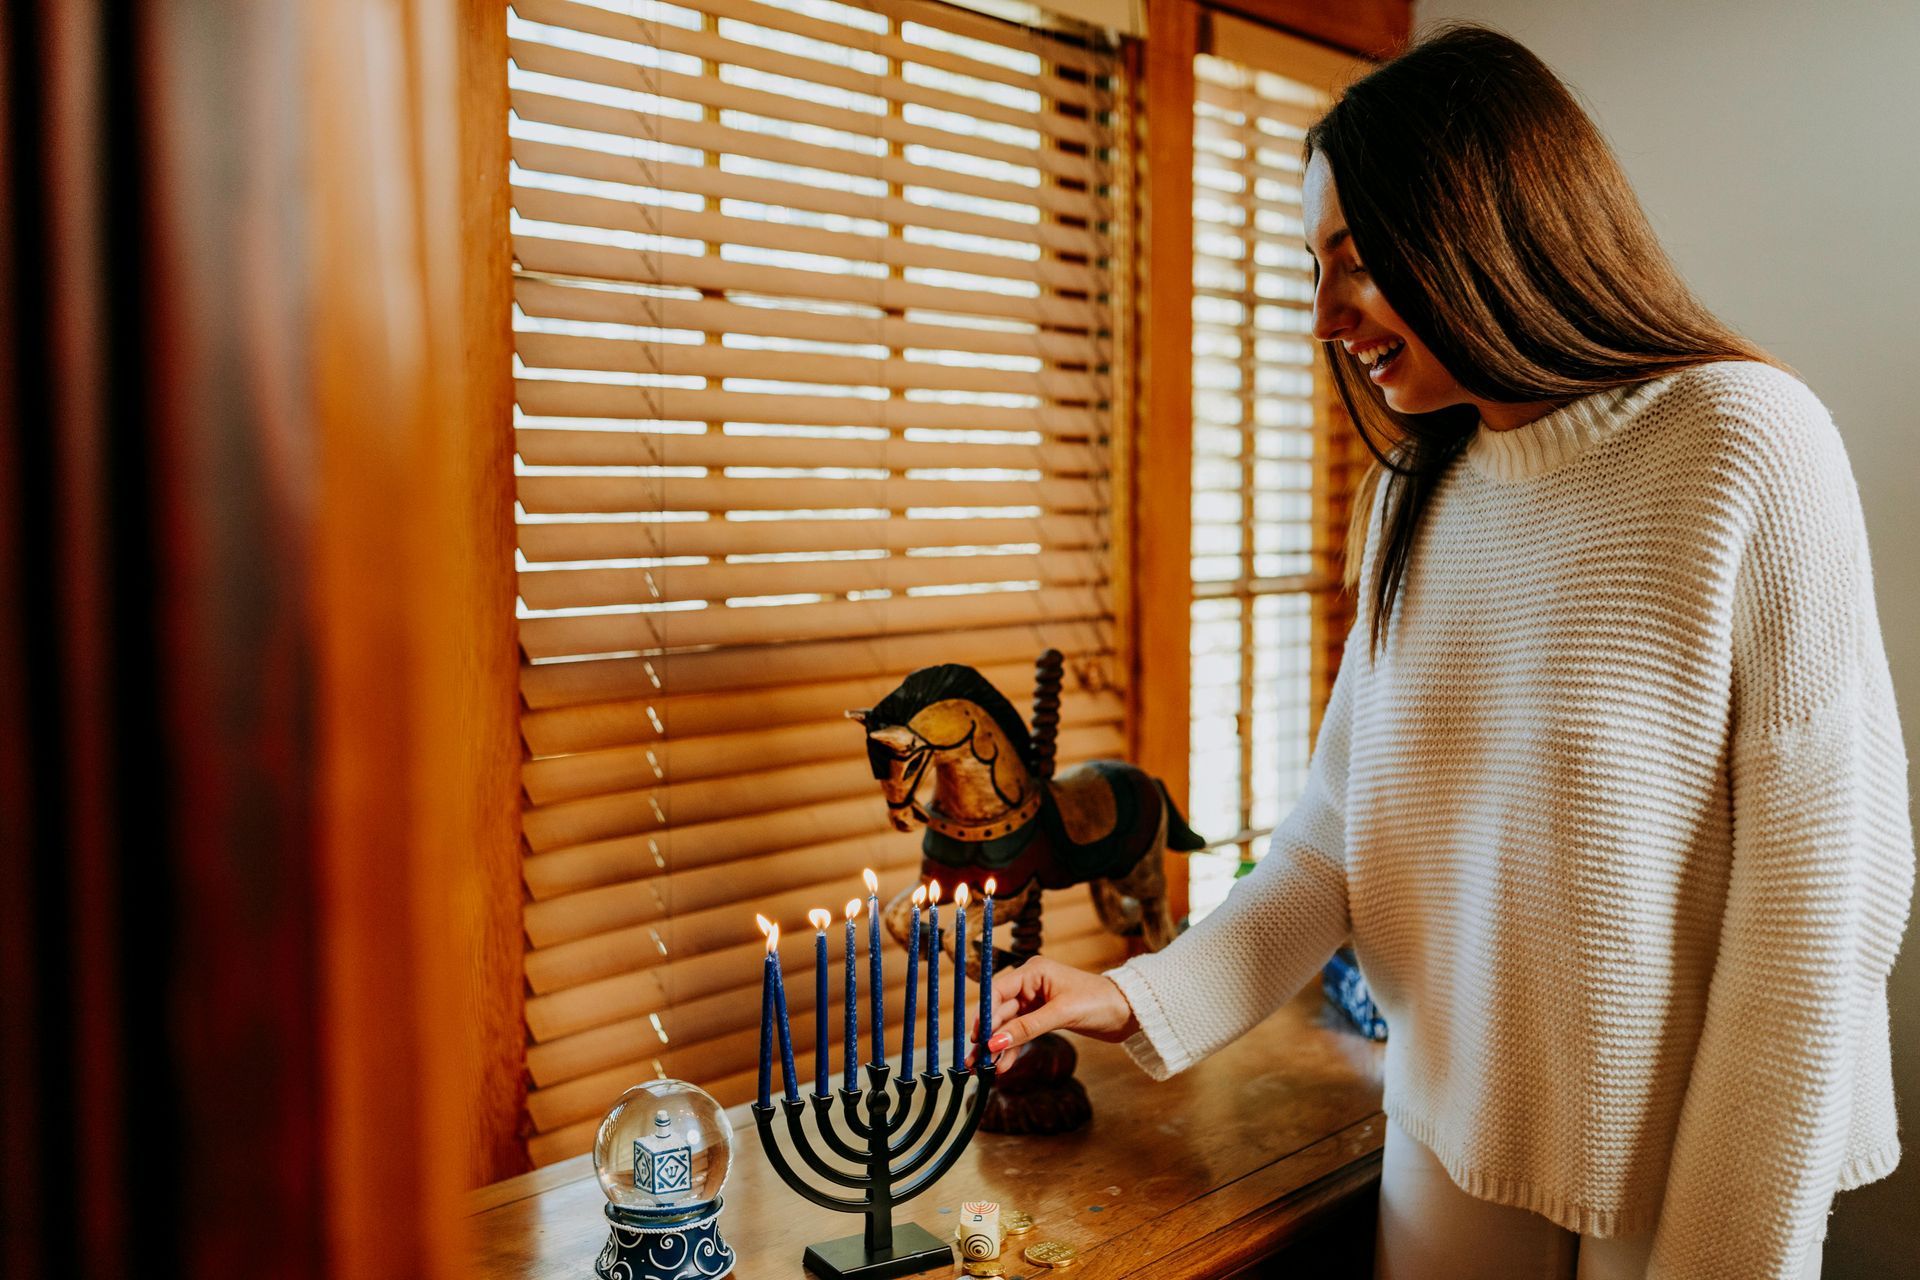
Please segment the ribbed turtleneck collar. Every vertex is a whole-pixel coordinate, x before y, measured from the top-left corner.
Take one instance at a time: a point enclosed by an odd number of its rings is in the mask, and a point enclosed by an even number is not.
[[[1566,465],[1624,425],[1672,375],[1590,393],[1520,427],[1497,431],[1482,421],[1466,449],[1467,462],[1491,480],[1510,482],[1541,475]]]

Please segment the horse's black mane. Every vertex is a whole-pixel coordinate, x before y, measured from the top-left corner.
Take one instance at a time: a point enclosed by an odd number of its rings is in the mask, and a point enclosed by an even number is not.
[[[956,698],[972,701],[988,713],[1025,761],[1030,762],[1032,746],[1027,728],[1021,716],[1006,697],[973,668],[960,664],[944,664],[916,670],[902,684],[873,707],[868,716],[868,727],[905,725],[923,708],[939,701]]]

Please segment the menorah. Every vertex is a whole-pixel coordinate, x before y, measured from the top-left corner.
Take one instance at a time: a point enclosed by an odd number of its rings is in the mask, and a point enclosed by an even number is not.
[[[838,1118],[828,1076],[826,928],[832,917],[822,909],[809,915],[816,929],[816,1084],[809,1098],[799,1095],[778,948],[779,926],[759,917],[767,939],[758,1099],[751,1107],[767,1157],[783,1180],[804,1199],[828,1209],[865,1215],[864,1232],[808,1245],[802,1264],[824,1280],[881,1280],[951,1263],[951,1246],[916,1223],[894,1224],[893,1210],[926,1190],[951,1168],[978,1127],[996,1071],[984,1045],[991,1032],[993,881],[985,883],[978,1027],[972,1068],[965,1065],[967,988],[966,885],[957,887],[952,1064],[942,1071],[939,1059],[941,937],[938,882],[915,889],[907,954],[908,978],[899,1079],[886,1059],[877,879],[869,869],[870,983],[873,1055],[864,1065],[865,1087],[859,1087],[855,919],[861,906],[857,898],[847,903],[843,1082],[838,1092]],[[913,1077],[922,904],[930,905],[926,1070]],[[774,1029],[777,1024],[783,1070],[785,1129],[803,1168],[797,1168],[776,1138],[776,1109],[769,1098]],[[828,1161],[827,1152],[857,1167],[850,1170]],[[810,1105],[816,1120],[811,1132],[802,1121]]]

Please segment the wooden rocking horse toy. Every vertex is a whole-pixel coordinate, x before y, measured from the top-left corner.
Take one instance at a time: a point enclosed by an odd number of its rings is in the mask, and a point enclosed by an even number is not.
[[[1140,936],[1147,950],[1158,951],[1177,935],[1166,897],[1164,850],[1190,852],[1204,846],[1167,795],[1161,780],[1122,760],[1092,760],[1053,776],[1063,656],[1050,648],[1037,661],[1032,734],[1007,698],[970,666],[947,664],[917,670],[873,707],[846,711],[866,729],[870,766],[882,789],[894,828],[907,833],[924,825],[922,876],[949,886],[965,882],[976,897],[993,878],[997,915],[1013,921],[1013,949],[996,952],[996,968],[1019,965],[1040,950],[1042,891],[1087,883],[1101,925],[1117,936]],[[1071,1076],[1076,1053],[1063,1037],[1040,1036],[1017,1061],[1002,1071],[981,1128],[1003,1132],[1059,1132],[1077,1128],[1092,1115],[1084,1090]],[[903,945],[908,937],[909,892],[902,892],[884,909],[887,927]],[[955,941],[979,951],[979,913],[971,915],[969,939]],[[918,793],[931,773],[933,795],[923,802]]]

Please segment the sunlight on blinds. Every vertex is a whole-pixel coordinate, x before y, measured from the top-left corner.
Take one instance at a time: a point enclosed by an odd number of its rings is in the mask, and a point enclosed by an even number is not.
[[[1304,786],[1314,693],[1315,600],[1338,589],[1324,553],[1335,532],[1325,503],[1327,430],[1311,332],[1312,274],[1300,217],[1300,151],[1305,129],[1329,105],[1327,97],[1301,83],[1203,54],[1196,59],[1195,149],[1193,562],[1190,823],[1215,842],[1190,862],[1190,914],[1196,922],[1219,903],[1242,865],[1263,853],[1264,839]]]
[[[949,660],[973,664],[1025,709],[1036,655],[1050,645],[1067,655],[1060,763],[1123,754],[1108,546],[1114,53],[1090,34],[1046,34],[924,0],[698,0],[607,8],[573,0],[516,0],[509,25],[523,700],[532,1153],[542,1163],[585,1150],[603,1107],[633,1080],[663,1073],[697,1081],[728,1105],[748,1097],[755,1059],[760,910],[791,924],[853,895],[863,865],[881,872],[883,901],[917,876],[920,838],[892,832],[849,708],[871,705],[916,667]],[[1081,893],[1049,907],[1047,952],[1072,960],[1118,955]],[[792,991],[795,1043],[813,1044],[811,984]],[[782,937],[790,972],[811,964],[813,939],[803,925]]]

